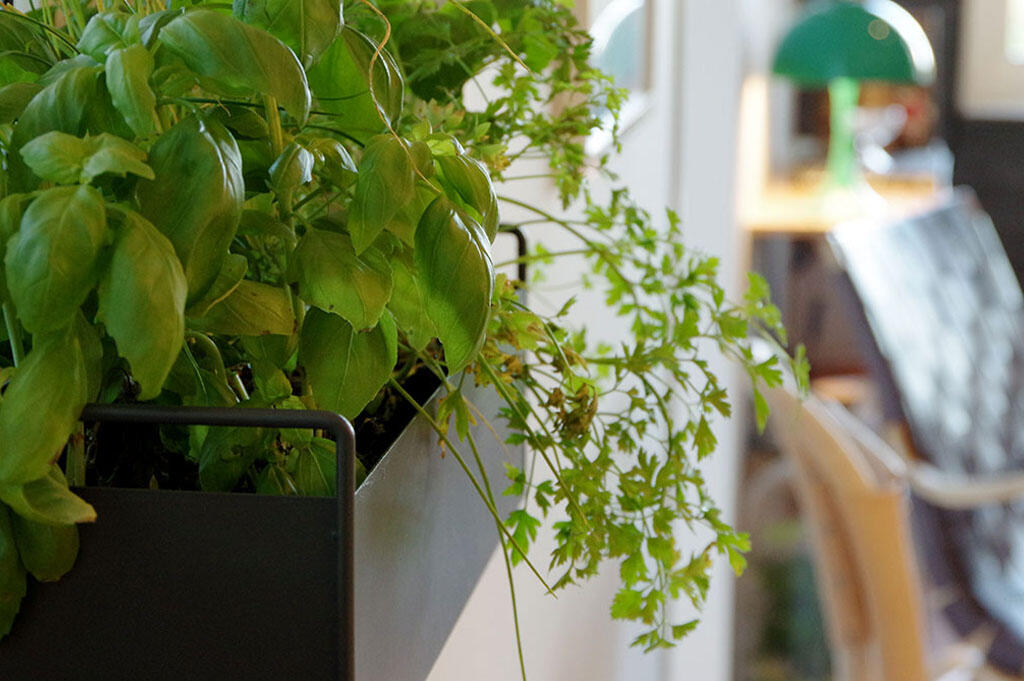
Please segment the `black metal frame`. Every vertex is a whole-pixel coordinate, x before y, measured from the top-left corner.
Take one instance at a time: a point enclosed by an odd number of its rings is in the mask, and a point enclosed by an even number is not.
[[[118,422],[122,423],[246,427],[301,428],[321,429],[332,436],[336,444],[337,470],[337,594],[338,635],[340,639],[337,664],[339,679],[343,681],[354,681],[354,546],[353,538],[355,437],[351,424],[338,414],[327,411],[270,409],[260,408],[202,407],[110,404],[112,405],[87,405],[80,418],[84,422]]]

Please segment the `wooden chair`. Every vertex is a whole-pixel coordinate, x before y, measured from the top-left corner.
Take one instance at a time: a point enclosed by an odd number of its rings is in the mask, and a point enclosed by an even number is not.
[[[1024,467],[1024,296],[991,222],[969,191],[959,190],[946,204],[918,216],[888,224],[869,221],[839,227],[828,236],[837,260],[847,275],[855,303],[851,312],[863,318],[875,358],[876,378],[891,417],[904,423],[913,457],[930,463],[934,468],[916,470],[909,480],[927,501],[929,490],[941,492],[938,504],[914,504],[915,536],[930,582],[937,584],[947,596],[942,613],[960,636],[987,630],[991,641],[986,650],[988,664],[1018,678],[1024,677],[1024,499],[1014,492]]]
[[[983,627],[972,642],[949,646],[941,651],[929,651],[922,575],[915,554],[910,510],[911,492],[945,508],[960,509],[1001,503],[1024,496],[1024,477],[975,478],[947,475],[928,464],[907,462],[874,433],[837,404],[810,398],[802,400],[787,389],[774,389],[767,394],[772,410],[769,432],[780,445],[792,468],[797,496],[811,535],[819,591],[826,619],[833,660],[834,678],[838,681],[908,681],[1009,678],[985,663],[985,649],[991,641]]]

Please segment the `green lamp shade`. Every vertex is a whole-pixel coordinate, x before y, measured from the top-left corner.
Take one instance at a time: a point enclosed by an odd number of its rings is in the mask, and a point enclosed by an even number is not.
[[[914,84],[931,84],[935,74],[935,59],[929,42],[922,28],[908,12],[891,0],[866,0],[859,2],[848,0],[828,0],[813,5],[805,16],[794,25],[779,46],[773,67],[775,73],[787,77],[804,86],[824,86],[838,78]]]

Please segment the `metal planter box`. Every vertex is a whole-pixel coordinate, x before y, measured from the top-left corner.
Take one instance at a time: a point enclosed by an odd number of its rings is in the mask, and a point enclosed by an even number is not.
[[[344,526],[341,498],[307,498],[90,488],[80,491],[98,510],[99,522],[81,528],[82,546],[76,568],[57,584],[32,584],[13,632],[0,645],[0,679],[15,681],[129,681],[342,680],[352,665],[345,597],[352,584],[340,569],[338,525]],[[354,656],[357,681],[421,681],[426,677],[497,542],[496,526],[453,458],[442,458],[436,436],[422,419],[415,419],[355,494],[354,532],[355,576]],[[492,480],[503,478],[503,462],[513,455],[482,426],[476,426]],[[497,399],[488,392],[477,401],[484,413],[496,413]],[[504,496],[498,503],[506,513],[516,501]]]

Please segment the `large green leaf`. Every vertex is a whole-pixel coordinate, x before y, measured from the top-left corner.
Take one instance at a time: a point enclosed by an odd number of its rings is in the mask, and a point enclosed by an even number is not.
[[[170,21],[159,33],[158,40],[180,58],[195,73],[202,78],[203,87],[217,94],[233,97],[250,97],[257,92],[274,96],[287,112],[301,124],[305,123],[309,113],[311,101],[305,73],[294,53],[278,39],[266,32],[248,25],[231,16],[204,9],[197,9]]]
[[[24,214],[18,233],[9,241],[5,258],[7,285],[23,324],[32,334],[58,329],[68,324],[95,284],[97,276],[97,261],[107,233],[105,204],[99,192],[88,186],[69,186],[46,190],[33,201]]]
[[[184,14],[184,8],[178,7],[157,12],[141,17],[139,21],[139,27],[141,42],[148,48],[152,48],[157,37],[164,26],[175,18]]]
[[[454,374],[472,362],[484,342],[494,282],[493,264],[483,229],[468,217],[460,215],[452,203],[440,196],[425,212],[416,233],[415,264],[428,315],[434,324],[444,348],[449,371]]]
[[[112,52],[140,43],[139,19],[137,15],[114,11],[99,12],[89,20],[77,44],[78,49],[83,53],[88,55],[98,62],[103,63]]]
[[[299,361],[305,368],[307,381],[320,408],[334,411],[350,419],[358,415],[388,381],[397,362],[397,331],[390,314],[384,314],[376,328],[365,332],[358,332],[341,317],[312,308],[307,315],[302,329],[299,350]]]
[[[21,148],[21,155],[29,167],[41,178],[59,184],[86,184],[101,174],[114,174],[124,177],[128,172],[151,180],[154,176],[152,169],[145,164],[146,152],[125,139],[105,133],[92,137],[81,138],[58,131],[51,131],[33,139]]]
[[[378,136],[366,147],[359,165],[354,199],[349,220],[349,229],[356,252],[360,253],[371,245],[402,208],[416,198],[416,175],[413,160],[403,141],[391,136]]]
[[[88,384],[87,369],[81,341],[76,333],[59,332],[38,339],[14,375],[0,405],[0,485],[17,485],[34,481],[47,475],[51,461],[55,459],[71,434],[88,399]]]
[[[316,138],[307,142],[305,146],[314,155],[314,173],[328,180],[341,189],[348,189],[357,179],[357,167],[347,149],[339,141],[329,138]]]
[[[121,115],[113,106],[103,75],[103,68],[87,56],[61,61],[39,81],[46,86],[34,96],[20,115],[12,133],[10,151],[15,152],[31,140],[47,132],[58,131],[77,136],[107,132],[125,138],[131,138],[133,134]],[[19,153],[9,153],[6,158],[9,165],[10,189],[14,191],[31,191],[38,187],[39,179],[26,167]]]
[[[408,342],[415,350],[423,350],[438,333],[428,314],[426,304],[418,280],[411,252],[403,252],[393,256],[391,260],[394,283],[393,295],[388,303],[388,308],[392,313],[399,328],[405,333]]]
[[[98,89],[101,66],[81,66],[69,70],[45,87],[33,97],[19,117],[12,134],[11,149],[16,151],[29,141],[44,133],[55,130],[74,135],[84,134],[89,116],[88,111]],[[36,188],[38,178],[32,174],[17,153],[10,153],[8,159],[13,189],[20,191],[28,191]]]
[[[56,525],[37,522],[14,514],[12,521],[16,541],[23,565],[37,580],[45,582],[57,581],[69,571],[77,558],[79,546],[79,536],[77,526],[72,524]]]
[[[139,43],[122,49],[111,51],[105,62],[106,81],[114,107],[119,111],[133,131],[140,137],[148,137],[156,132],[156,96],[149,83],[154,70],[153,57],[147,49]]]
[[[206,315],[213,306],[225,299],[236,290],[246,275],[248,268],[248,261],[244,256],[237,254],[229,254],[225,259],[221,270],[214,282],[201,299],[190,305],[186,312],[187,316],[197,318]]]
[[[478,220],[483,227],[491,243],[496,236],[499,224],[498,204],[495,190],[485,167],[477,160],[466,155],[440,157],[436,160],[441,172],[441,177],[447,188],[455,194],[473,214],[474,219]]]
[[[374,63],[374,56],[378,48],[377,42],[348,26],[344,26],[341,35],[321,57],[318,63],[308,70],[309,82],[317,100],[317,109],[334,115],[338,126],[348,134],[363,142],[388,129],[385,120],[393,124],[401,114],[403,99],[403,79],[397,63],[387,50],[383,50]],[[373,86],[371,95],[370,81],[371,63],[373,63]]]
[[[56,464],[52,464],[45,475],[38,479],[24,484],[0,484],[0,499],[19,515],[34,522],[55,525],[68,525],[77,523],[94,522],[96,518],[96,513],[92,506],[70,491],[64,474]]]
[[[247,23],[267,31],[277,37],[298,55],[304,67],[309,68],[331,44],[337,36],[342,24],[342,0],[233,0],[234,14]]]
[[[157,178],[153,181],[141,181],[136,188],[141,213],[169,238],[183,266],[188,283],[188,302],[192,303],[202,298],[218,276],[239,223],[245,191],[239,148],[229,133],[219,122],[188,117],[161,136],[151,150],[149,162]]]
[[[0,503],[0,639],[10,632],[15,618],[20,609],[21,602],[27,591],[27,586],[25,570],[21,562],[14,534],[10,510]]]
[[[296,142],[291,142],[269,168],[270,181],[269,185],[283,206],[287,206],[286,210],[290,210],[295,192],[299,187],[312,181],[312,173],[315,159],[312,153]]]
[[[86,378],[86,401],[91,402],[97,399],[102,386],[104,350],[99,330],[85,318],[84,314],[79,312],[70,331],[76,336],[82,352]]]
[[[308,496],[334,496],[336,492],[337,456],[336,449],[332,441],[321,438],[313,438],[309,445],[299,449],[294,465],[293,479],[300,494]]]
[[[290,335],[295,333],[297,324],[291,298],[286,289],[247,280],[243,280],[225,299],[210,308],[209,312],[202,318],[190,320],[189,327],[209,333],[237,336]]]
[[[359,330],[375,326],[392,294],[392,271],[387,259],[378,249],[372,248],[357,256],[348,235],[310,228],[302,238],[294,251],[290,279],[298,284],[299,297],[323,310],[340,315]]]
[[[9,124],[15,121],[23,112],[32,98],[42,90],[42,86],[36,83],[16,82],[0,88],[0,124]]]
[[[200,485],[204,491],[231,492],[259,455],[266,452],[268,432],[260,428],[213,428],[205,438],[195,457],[199,462]]]
[[[184,338],[184,311],[187,288],[184,272],[171,244],[148,220],[133,212],[126,212],[119,228],[110,263],[99,287],[99,307],[97,319],[103,322],[109,335],[115,340],[119,354],[128,360],[134,380],[141,386],[140,399],[147,400],[158,395],[181,349]]]

